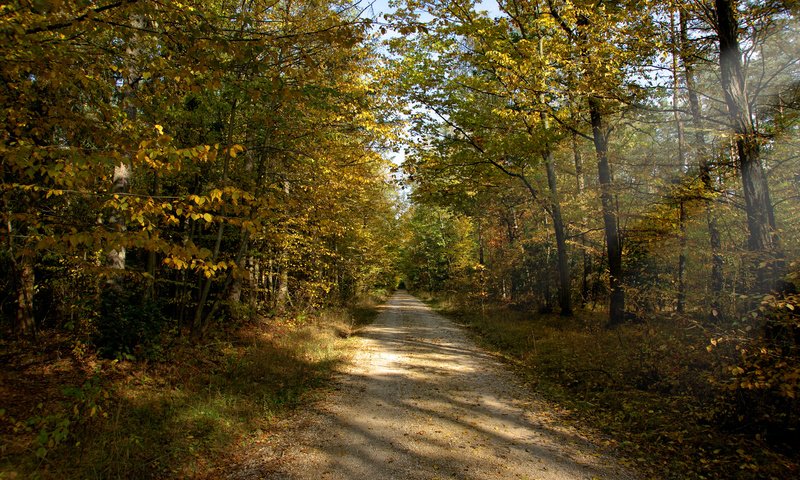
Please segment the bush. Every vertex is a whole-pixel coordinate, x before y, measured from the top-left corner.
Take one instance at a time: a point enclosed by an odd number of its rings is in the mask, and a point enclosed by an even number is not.
[[[738,322],[737,328],[712,340],[709,351],[717,350],[719,361],[715,380],[718,386],[728,394],[728,414],[719,419],[724,424],[733,428],[763,435],[775,443],[798,443],[796,432],[800,425],[800,295],[790,289],[780,295],[766,295],[758,309]]]
[[[142,352],[149,355],[156,351],[161,334],[167,323],[167,319],[162,313],[160,306],[156,301],[147,300],[141,288],[125,288],[112,287],[104,290],[100,299],[100,314],[95,322],[96,332],[94,336],[94,343],[102,356],[109,358],[117,358],[132,359],[135,353]]]

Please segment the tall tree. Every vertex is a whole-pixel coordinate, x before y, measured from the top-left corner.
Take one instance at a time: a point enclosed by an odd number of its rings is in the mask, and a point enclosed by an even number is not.
[[[716,189],[712,176],[712,171],[709,157],[711,153],[707,144],[704,124],[697,84],[695,67],[697,62],[697,53],[698,49],[689,38],[688,19],[689,14],[687,8],[678,8],[680,39],[679,54],[683,68],[684,80],[694,136],[692,144],[702,184],[705,190],[705,199],[706,219],[709,237],[709,244],[711,251],[711,278],[710,282],[711,298],[709,311],[711,318],[717,318],[721,314],[720,301],[724,282],[721,240],[713,196]]]
[[[761,156],[761,145],[754,120],[754,114],[745,76],[739,37],[740,27],[737,18],[737,2],[733,0],[714,0],[715,28],[718,37],[720,77],[731,129],[736,147],[738,166],[742,181],[749,234],[747,243],[755,258],[757,277],[757,291],[767,292],[775,288],[785,268],[766,174]]]

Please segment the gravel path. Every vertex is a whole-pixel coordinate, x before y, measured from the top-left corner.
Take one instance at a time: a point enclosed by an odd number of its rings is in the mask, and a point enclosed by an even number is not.
[[[480,350],[461,329],[405,292],[399,292],[392,297],[374,323],[363,332],[361,346],[350,369],[339,378],[335,391],[312,411],[299,414],[269,446],[260,449],[231,476],[240,479],[266,478],[299,480],[348,479],[591,479],[633,478],[611,460],[601,457],[587,439],[573,428],[561,425],[548,404],[527,392],[516,376],[491,356]]]

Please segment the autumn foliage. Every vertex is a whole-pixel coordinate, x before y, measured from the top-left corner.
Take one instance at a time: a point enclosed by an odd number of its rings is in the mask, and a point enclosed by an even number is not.
[[[237,381],[235,406],[259,403],[246,389],[257,366],[249,361],[287,360],[287,378],[300,385],[326,370],[334,332],[316,320],[368,296],[402,286],[453,299],[486,341],[531,369],[576,407],[596,404],[600,426],[642,451],[664,439],[677,469],[694,449],[705,453],[689,470],[698,478],[737,472],[757,479],[767,463],[794,474],[800,407],[798,264],[800,231],[798,5],[785,0],[599,0],[409,0],[396,2],[394,12],[377,20],[363,1],[262,1],[37,0],[5,2],[0,8],[0,356],[8,361],[9,408],[0,405],[3,434],[24,432],[28,442],[7,443],[42,464],[79,435],[104,429],[109,406],[132,405],[174,427],[179,421],[162,410],[159,382],[138,385],[158,400],[121,402],[118,386],[146,373],[150,361],[170,388],[202,388],[200,379],[223,389],[226,374]],[[278,331],[312,338],[291,344],[300,353],[323,336],[313,365],[285,351]],[[185,370],[167,371],[175,358],[199,372],[208,356],[210,373],[185,382]],[[394,167],[382,154],[403,148],[404,165]],[[138,448],[133,434],[118,441],[126,453]],[[257,394],[284,396],[279,385]],[[202,410],[176,394],[179,405]]]
[[[13,2],[2,7],[2,184],[4,318],[22,336],[50,328],[80,328],[110,354],[131,354],[144,340],[155,338],[165,328],[190,331],[198,338],[222,318],[344,301],[393,281],[380,235],[388,230],[392,211],[384,161],[372,147],[386,141],[391,133],[378,110],[382,95],[371,59],[369,23],[359,18],[359,11],[325,3],[211,2],[162,3],[124,0],[120,2]]]
[[[394,52],[401,57],[398,93],[407,98],[414,137],[404,167],[411,179],[414,208],[408,213],[409,234],[403,268],[411,287],[445,300],[495,348],[526,365],[534,378],[557,384],[579,410],[600,410],[596,422],[644,448],[661,440],[670,446],[659,454],[675,460],[658,478],[765,476],[795,470],[797,462],[782,455],[796,448],[798,422],[797,319],[798,197],[798,10],[794,2],[731,1],[499,1],[494,5],[455,0],[406,1],[392,18],[406,27],[406,36],[389,40]],[[699,451],[720,453],[720,458],[687,459]],[[549,313],[564,316],[560,325]]]

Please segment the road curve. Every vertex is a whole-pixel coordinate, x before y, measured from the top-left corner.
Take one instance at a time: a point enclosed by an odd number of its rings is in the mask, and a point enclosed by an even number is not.
[[[602,457],[586,438],[573,428],[560,424],[547,403],[530,394],[512,372],[475,345],[458,326],[434,312],[414,297],[402,291],[392,296],[377,319],[360,335],[362,344],[349,370],[339,378],[334,393],[317,405],[314,412],[305,412],[301,428],[292,428],[291,439],[284,439],[281,446],[264,450],[233,474],[232,478],[265,478],[298,480],[383,479],[442,479],[449,478],[482,480],[501,479],[625,479],[633,477],[609,459]]]

